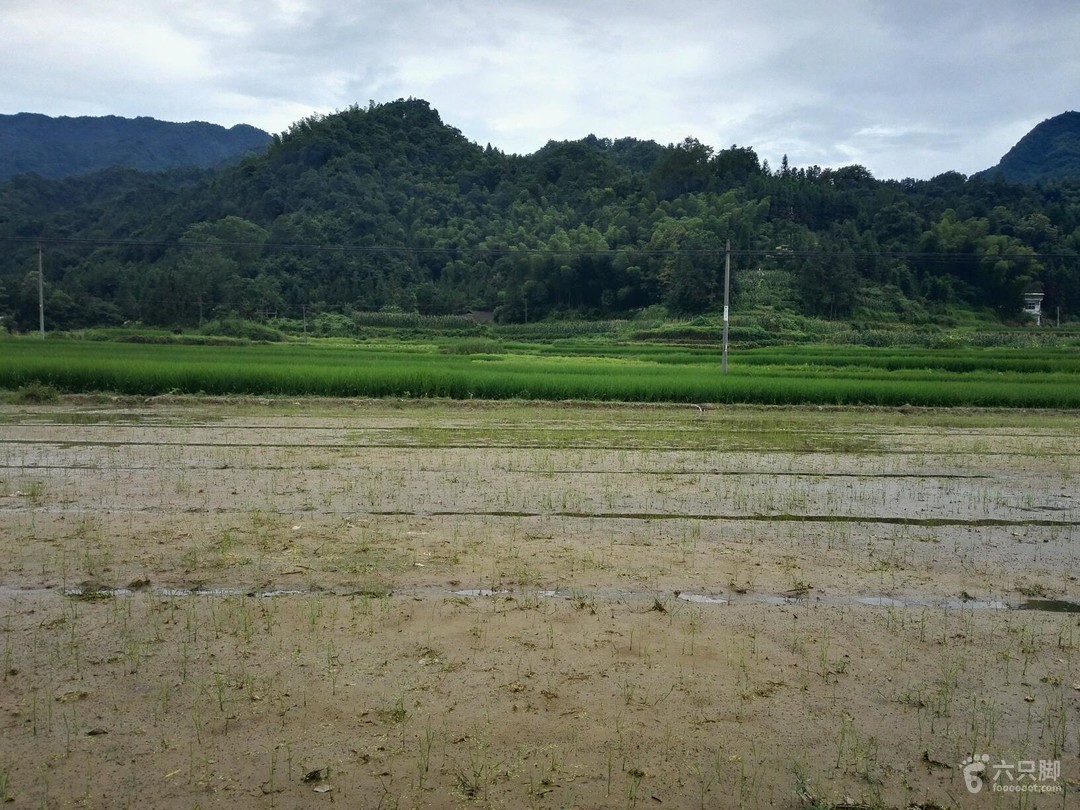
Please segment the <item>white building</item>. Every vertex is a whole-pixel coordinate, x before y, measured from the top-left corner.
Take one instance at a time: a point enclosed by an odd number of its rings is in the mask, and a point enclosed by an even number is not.
[[[1036,320],[1036,324],[1041,326],[1041,305],[1044,295],[1042,292],[1029,292],[1024,294],[1024,312]]]

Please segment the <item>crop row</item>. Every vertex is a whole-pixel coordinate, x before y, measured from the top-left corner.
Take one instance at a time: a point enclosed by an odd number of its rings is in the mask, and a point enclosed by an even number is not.
[[[1076,359],[1063,355],[1038,372],[1010,367],[1035,359],[1018,349],[1014,358],[1000,352],[983,364],[976,349],[967,361],[952,349],[938,359],[932,351],[913,352],[906,363],[889,351],[876,366],[870,352],[816,356],[803,351],[763,355],[745,351],[723,376],[715,353],[653,351],[649,346],[635,355],[598,347],[590,357],[579,346],[562,356],[527,351],[527,347],[507,347],[503,354],[455,354],[436,344],[330,345],[318,344],[210,346],[107,344],[93,342],[11,339],[0,344],[0,388],[15,389],[35,383],[68,392],[106,391],[138,395],[179,393],[369,397],[418,397],[683,402],[809,403],[834,404],[1037,407],[1080,408]]]

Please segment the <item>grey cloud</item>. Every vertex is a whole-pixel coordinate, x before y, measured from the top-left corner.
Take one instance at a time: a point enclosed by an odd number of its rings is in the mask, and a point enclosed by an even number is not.
[[[690,135],[719,148],[734,143],[751,146],[773,163],[786,151],[793,165],[863,163],[878,177],[927,177],[951,168],[969,173],[993,164],[1031,125],[1075,106],[1080,82],[1080,7],[1070,0],[960,2],[841,0],[809,7],[803,0],[740,2],[613,0],[378,0],[275,0],[254,6],[245,0],[143,0],[134,16],[125,4],[107,2],[79,7],[82,23],[117,38],[112,60],[79,40],[77,30],[57,42],[52,20],[66,20],[71,8],[64,0],[11,0],[0,9],[0,30],[7,30],[10,46],[0,53],[0,68],[9,79],[0,90],[0,110],[64,114],[107,113],[250,123],[279,132],[303,115],[405,96],[424,97],[469,138],[516,152],[533,151],[549,139],[629,135],[672,143]],[[79,71],[58,71],[54,60],[38,57],[52,41],[76,54]],[[161,37],[160,49],[124,45],[124,32],[140,38]],[[40,31],[26,22],[40,18]]]

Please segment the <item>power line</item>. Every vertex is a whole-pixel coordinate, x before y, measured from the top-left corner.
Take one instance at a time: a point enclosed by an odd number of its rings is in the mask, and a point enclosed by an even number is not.
[[[681,255],[720,257],[726,255],[724,248],[677,248],[655,249],[632,246],[599,249],[504,246],[447,246],[367,245],[316,243],[156,240],[120,238],[42,237],[14,237],[0,236],[0,242],[58,246],[135,247],[190,250],[227,248],[277,252],[320,252],[366,254],[507,256],[616,256],[622,254],[651,257]],[[995,258],[1019,260],[1080,260],[1080,253],[965,254],[911,251],[842,251],[822,249],[794,249],[779,247],[775,248],[731,248],[730,255],[736,258],[782,259],[795,258],[836,258],[965,262],[970,261],[979,262]]]

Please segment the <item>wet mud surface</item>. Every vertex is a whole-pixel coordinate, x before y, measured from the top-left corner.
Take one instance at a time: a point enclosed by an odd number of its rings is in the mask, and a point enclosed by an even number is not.
[[[1080,725],[1080,415],[1065,413],[650,408],[313,402],[203,402],[0,406],[0,724],[0,792],[16,806],[306,807],[332,801],[352,807],[796,807],[812,801],[871,806],[991,806],[966,788],[960,762],[982,752],[998,761],[1060,761],[1059,792],[1027,797],[1025,807],[1068,807],[1077,790]]]

